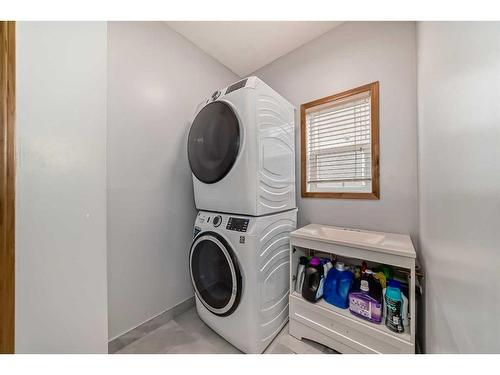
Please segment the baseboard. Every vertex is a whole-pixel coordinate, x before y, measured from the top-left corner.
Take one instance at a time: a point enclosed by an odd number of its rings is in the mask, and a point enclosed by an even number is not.
[[[135,341],[146,335],[189,309],[194,306],[194,295],[184,301],[152,318],[136,327],[108,342],[108,353],[113,354]]]

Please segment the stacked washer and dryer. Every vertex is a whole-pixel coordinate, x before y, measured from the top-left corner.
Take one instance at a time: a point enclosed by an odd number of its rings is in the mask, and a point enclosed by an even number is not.
[[[188,159],[192,171],[195,202],[199,212],[196,218],[189,258],[191,279],[194,287],[197,312],[202,320],[216,332],[245,353],[261,353],[288,321],[289,263],[289,233],[296,228],[297,216],[295,193],[294,107],[276,92],[257,77],[248,77],[215,93],[200,106],[192,123],[188,138]]]

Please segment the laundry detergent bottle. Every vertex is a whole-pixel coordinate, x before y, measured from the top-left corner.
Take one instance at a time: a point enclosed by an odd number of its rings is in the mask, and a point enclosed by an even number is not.
[[[388,328],[393,331],[401,334],[404,330],[403,321],[403,307],[404,302],[402,293],[400,287],[400,283],[395,280],[390,280],[387,288],[385,294],[385,304],[386,314],[385,323]]]
[[[301,256],[299,259],[299,263],[297,269],[296,279],[295,290],[297,293],[301,293],[304,280],[305,273],[305,269],[309,261],[306,256]]]
[[[309,301],[314,303],[318,301],[323,295],[324,273],[324,268],[320,261],[320,259],[314,256],[310,261],[304,272],[304,279],[302,287],[302,294],[303,298]]]
[[[353,282],[354,274],[345,267],[344,263],[340,262],[337,262],[332,270],[328,274],[324,284],[324,299],[329,303],[340,308],[345,309],[349,308],[349,301],[348,299],[349,291]]]

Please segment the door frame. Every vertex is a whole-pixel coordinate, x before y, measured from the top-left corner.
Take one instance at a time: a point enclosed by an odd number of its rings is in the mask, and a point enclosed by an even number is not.
[[[14,353],[15,307],[15,74],[15,65],[16,61],[15,50],[15,21],[0,21],[0,354]]]

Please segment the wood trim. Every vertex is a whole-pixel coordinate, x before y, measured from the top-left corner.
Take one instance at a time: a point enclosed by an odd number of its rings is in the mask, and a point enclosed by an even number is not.
[[[0,353],[14,353],[15,299],[15,273],[15,151],[15,26],[15,22],[9,21],[0,21],[0,160]]]
[[[379,160],[380,156],[379,137],[379,82],[377,81],[353,89],[309,102],[301,105],[300,109],[301,125],[301,197],[322,198],[359,199],[365,199],[378,200],[380,196]],[[307,192],[306,171],[307,167],[306,162],[306,118],[305,114],[307,109],[368,91],[370,92],[371,98],[371,114],[372,170],[372,193],[359,193],[351,192],[347,193],[339,192]]]
[[[371,120],[372,132],[371,136],[372,156],[372,189],[373,199],[380,199],[380,180],[379,161],[380,155],[379,132],[379,81],[370,84],[371,98]]]

